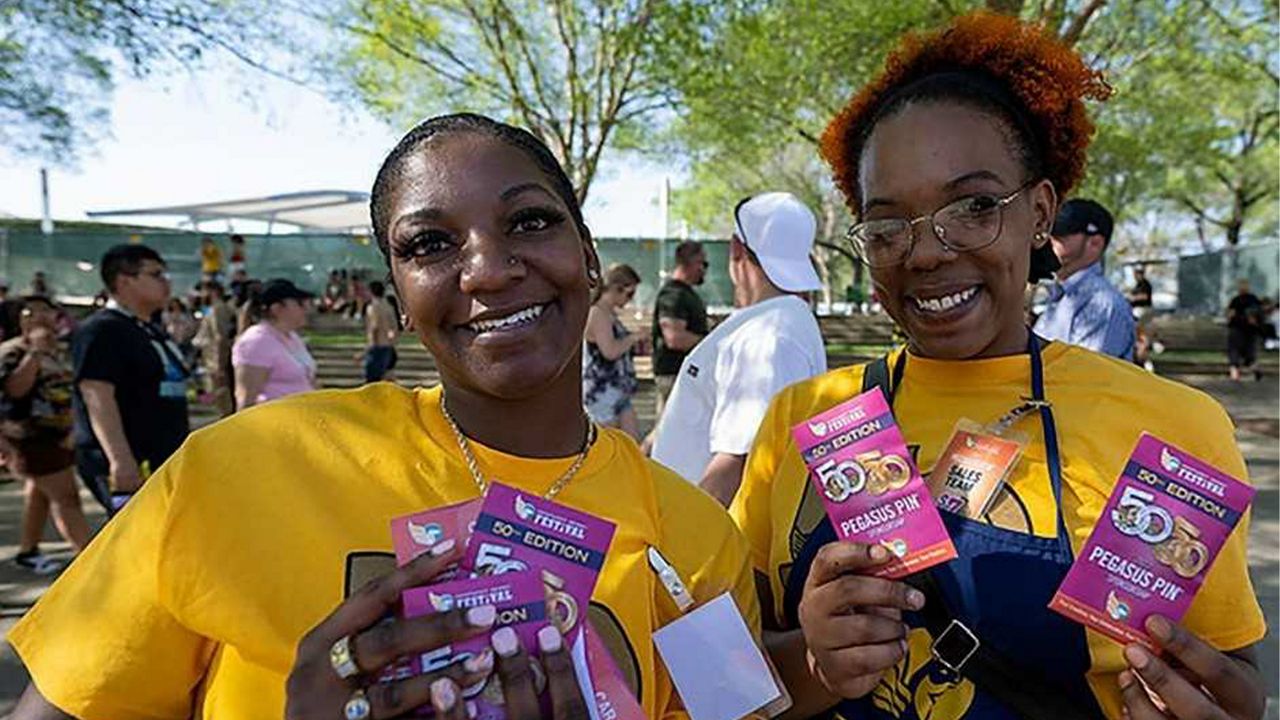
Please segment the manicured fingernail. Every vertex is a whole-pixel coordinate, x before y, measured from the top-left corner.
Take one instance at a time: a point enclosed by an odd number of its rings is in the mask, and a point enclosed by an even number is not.
[[[923,593],[915,589],[910,589],[907,594],[907,600],[909,607],[915,610],[921,609],[925,603],[925,597]]]
[[[443,541],[437,544],[431,548],[430,553],[434,557],[439,557],[447,554],[453,550],[456,544],[455,540],[451,538]]]
[[[1124,670],[1119,673],[1118,680],[1118,684],[1121,690],[1126,690],[1134,683],[1133,675],[1130,671]]]
[[[467,717],[473,720],[478,716],[478,709],[474,701],[468,700],[465,705],[466,709]]]
[[[1127,660],[1132,667],[1138,670],[1144,669],[1150,661],[1150,655],[1146,650],[1138,646],[1131,645],[1124,648],[1124,654]]]
[[[881,545],[871,545],[869,552],[870,557],[873,561],[882,562],[889,557],[889,551]]]
[[[486,648],[480,654],[467,658],[463,664],[465,670],[470,674],[479,674],[486,675],[493,670],[494,659],[492,650]]]
[[[1146,626],[1149,632],[1161,643],[1165,643],[1171,639],[1173,632],[1173,628],[1170,622],[1162,616],[1156,615],[1151,615],[1146,621]]]
[[[537,639],[540,651],[544,653],[550,653],[557,652],[563,647],[563,639],[558,629],[552,625],[547,625],[538,631],[537,635]]]
[[[471,608],[466,611],[465,616],[466,621],[470,626],[478,628],[490,627],[496,621],[496,608],[491,605],[484,605]]]
[[[442,678],[434,682],[430,687],[430,692],[433,706],[439,711],[447,711],[453,708],[457,700],[457,694],[453,682],[447,678]]]
[[[906,639],[902,639],[900,642],[900,646],[902,651],[905,656],[908,651],[908,643]]]
[[[519,641],[514,630],[509,627],[502,627],[491,635],[491,644],[495,652],[500,656],[506,658],[511,657],[517,654],[519,650]]]

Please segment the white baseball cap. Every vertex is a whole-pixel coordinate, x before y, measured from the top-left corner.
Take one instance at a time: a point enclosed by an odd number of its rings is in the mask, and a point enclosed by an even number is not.
[[[739,240],[755,254],[769,280],[780,289],[789,292],[817,291],[822,285],[810,258],[816,234],[816,219],[810,209],[792,194],[783,192],[769,192],[748,197],[739,203],[734,210],[735,226]]]

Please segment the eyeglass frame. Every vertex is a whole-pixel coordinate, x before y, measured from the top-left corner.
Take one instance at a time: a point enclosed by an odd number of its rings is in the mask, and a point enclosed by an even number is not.
[[[132,272],[126,272],[120,273],[132,277],[147,276],[154,280],[160,280],[168,282],[172,282],[172,277],[167,268],[162,267],[155,271],[146,271],[140,270]]]
[[[914,228],[921,222],[929,219],[934,236],[944,248],[954,253],[973,252],[991,246],[999,239],[1003,231],[1003,213],[1005,208],[1025,192],[1035,186],[1041,179],[1036,178],[1024,184],[1005,196],[997,196],[994,208],[999,212],[998,225],[996,231],[990,240],[978,246],[967,248],[956,248],[945,240],[945,232],[939,232],[939,226],[934,217],[943,210],[961,201],[982,195],[984,193],[972,193],[947,203],[929,213],[921,215],[913,219],[891,218],[864,221],[854,224],[845,232],[845,240],[854,246],[853,254],[861,263],[870,268],[880,268],[893,267],[906,262],[911,256],[920,237]],[[901,260],[889,264],[873,265],[858,248],[861,243],[855,239],[855,233],[871,222],[878,222],[882,220],[905,220],[911,242]]]

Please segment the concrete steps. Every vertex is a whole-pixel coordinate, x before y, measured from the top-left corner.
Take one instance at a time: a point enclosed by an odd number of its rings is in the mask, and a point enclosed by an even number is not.
[[[355,358],[362,350],[360,321],[340,316],[322,315],[313,318],[306,332],[311,342],[311,350],[319,365],[319,377],[324,387],[355,387],[363,382],[362,364]],[[825,317],[818,320],[826,342],[838,349],[828,355],[828,366],[834,368],[868,361],[874,357],[874,349],[894,344],[894,325],[885,315],[858,315],[845,317]],[[1164,316],[1151,321],[1156,333],[1169,350],[1192,350],[1215,351],[1225,347],[1225,327],[1212,318],[1182,318]],[[435,384],[439,380],[434,361],[415,337],[404,337],[398,345],[399,361],[395,372],[397,381],[408,386]],[[1209,375],[1226,373],[1225,352],[1220,360],[1197,360],[1154,358],[1157,372],[1163,375]],[[636,357],[637,377],[644,383],[652,383],[652,357]],[[629,313],[622,320],[632,330],[644,330],[650,327],[650,318]],[[1260,353],[1260,364],[1266,374],[1277,374],[1278,364],[1277,353]],[[850,352],[849,345],[869,347],[865,350]]]

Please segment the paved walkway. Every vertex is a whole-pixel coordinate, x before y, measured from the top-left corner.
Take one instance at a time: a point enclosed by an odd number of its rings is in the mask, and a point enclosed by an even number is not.
[[[1254,585],[1271,629],[1262,648],[1262,672],[1267,684],[1269,701],[1266,718],[1280,720],[1280,665],[1276,631],[1280,618],[1280,428],[1280,385],[1274,375],[1259,382],[1232,383],[1224,378],[1208,376],[1189,376],[1181,379],[1212,394],[1223,402],[1239,427],[1237,438],[1248,464],[1251,480],[1260,489],[1255,500],[1249,559]],[[22,500],[20,484],[10,482],[0,485],[0,633],[6,632],[47,587],[50,579],[36,577],[12,564],[9,560],[16,551]],[[8,715],[26,683],[26,674],[8,644],[0,644],[0,714]],[[49,529],[41,548],[56,557],[67,557],[68,549]],[[84,493],[84,505],[94,526],[100,525],[103,518],[101,510],[88,494]]]

